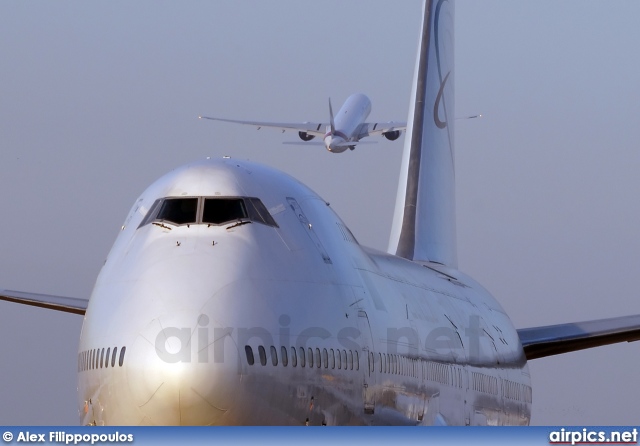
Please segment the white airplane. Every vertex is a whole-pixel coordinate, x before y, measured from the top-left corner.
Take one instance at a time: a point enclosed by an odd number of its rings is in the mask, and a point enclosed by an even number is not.
[[[84,425],[392,425],[526,425],[530,422],[532,391],[528,360],[607,344],[640,339],[640,315],[517,330],[499,303],[478,283],[457,269],[453,161],[453,0],[425,1],[394,222],[388,253],[363,247],[327,202],[297,180],[277,170],[251,162],[231,159],[203,160],[180,167],[151,184],[133,206],[87,300],[10,291],[0,291],[1,299],[84,315],[77,359],[79,418]]]
[[[323,143],[328,151],[335,153],[341,153],[349,149],[354,150],[357,144],[362,144],[361,140],[368,136],[381,135],[392,141],[397,140],[406,128],[406,123],[402,122],[372,123],[365,122],[371,111],[371,102],[365,94],[354,94],[349,96],[335,117],[330,100],[329,107],[330,118],[329,123],[284,123],[253,121],[235,120],[202,116],[198,118],[204,119],[250,125],[258,128],[267,127],[276,128],[282,131],[297,131],[301,140],[307,142],[312,140],[316,137],[324,137]]]

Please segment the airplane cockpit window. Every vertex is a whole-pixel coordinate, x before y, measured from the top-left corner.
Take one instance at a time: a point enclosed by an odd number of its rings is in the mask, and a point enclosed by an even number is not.
[[[258,198],[246,198],[245,201],[247,205],[247,209],[250,220],[258,222],[270,226],[279,227],[264,205]]]
[[[248,218],[244,200],[240,198],[205,198],[202,219],[202,223],[209,224],[222,224],[227,222],[239,220]]]
[[[154,219],[157,214],[159,207],[163,200],[161,199],[157,199],[152,205],[151,207],[143,219],[138,227],[139,228],[149,223]]]
[[[198,206],[198,198],[168,198],[163,201],[155,220],[165,221],[179,225],[192,223],[196,223],[196,219]]]
[[[165,197],[155,201],[139,225],[141,227],[153,222],[164,222],[176,225],[200,224],[213,225],[221,225],[236,222],[254,222],[278,228],[277,224],[264,205],[258,198],[252,197]]]

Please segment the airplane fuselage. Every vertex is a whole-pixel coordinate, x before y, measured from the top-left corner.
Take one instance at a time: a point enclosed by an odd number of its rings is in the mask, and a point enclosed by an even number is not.
[[[330,128],[328,128],[324,138],[325,145],[328,151],[335,153],[341,153],[353,146],[349,146],[349,142],[358,142],[361,127],[365,122],[371,111],[371,103],[368,97],[363,94],[353,94],[347,98],[343,105],[335,116],[335,131],[332,133]]]
[[[360,246],[345,224],[318,195],[288,175],[254,163],[228,159],[200,161],[174,170],[150,186],[135,203],[99,275],[85,317],[78,354],[78,404],[82,424],[129,425],[145,424],[204,425],[485,424],[529,424],[531,405],[531,386],[527,363],[516,331],[501,306],[479,284],[460,272],[434,264],[417,263]]]

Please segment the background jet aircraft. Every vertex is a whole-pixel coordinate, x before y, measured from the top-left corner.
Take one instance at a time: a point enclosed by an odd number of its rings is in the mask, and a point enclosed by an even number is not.
[[[353,150],[367,136],[381,135],[391,141],[397,140],[406,127],[406,123],[401,122],[369,123],[365,122],[371,111],[371,103],[368,97],[363,94],[353,94],[348,98],[335,116],[329,99],[329,123],[283,123],[235,120],[202,116],[199,118],[204,119],[243,124],[255,126],[259,129],[263,127],[277,128],[283,131],[292,130],[297,131],[301,140],[310,141],[317,137],[324,137],[323,142],[327,150],[333,153],[341,153],[349,149]]]
[[[142,34],[124,24],[121,37],[102,22],[109,11],[85,10],[63,17],[22,8],[3,8],[3,33],[12,33],[4,53],[13,68],[3,78],[12,87],[3,99],[3,190],[20,190],[20,194],[2,194],[3,266],[1,283],[12,288],[86,297],[132,195],[164,172],[189,160],[231,153],[274,165],[293,173],[330,200],[363,244],[385,248],[399,159],[378,147],[338,164],[309,152],[264,153],[263,146],[280,142],[278,137],[217,133],[217,147],[212,147],[210,129],[190,124],[192,109],[203,109],[215,101],[231,104],[238,91],[260,96],[259,116],[299,108],[300,115],[310,103],[288,93],[305,90],[311,78],[319,91],[375,89],[375,84],[394,84],[375,105],[400,116],[406,107],[406,69],[414,59],[414,47],[391,46],[380,64],[380,53],[390,41],[382,26],[404,42],[413,40],[417,3],[396,6],[393,19],[366,13],[371,3],[346,5],[340,41],[366,39],[372,45],[359,47],[358,79],[336,70],[319,71],[316,63],[267,64],[285,53],[322,52],[326,45],[333,47],[332,60],[344,67],[353,61],[353,50],[331,42],[324,28],[305,21],[305,30],[325,36],[321,45],[291,41],[288,26],[302,14],[318,14],[319,23],[342,19],[293,4],[266,26],[250,21],[254,6],[217,7],[208,14],[185,5],[173,14],[151,14],[144,8],[127,11],[149,24]],[[460,109],[481,109],[492,117],[482,126],[457,126],[460,263],[498,296],[520,327],[640,312],[632,277],[638,251],[632,239],[639,207],[621,191],[637,189],[637,130],[634,126],[637,66],[623,54],[633,54],[635,5],[613,8],[595,3],[566,2],[551,15],[537,3],[457,2],[458,71],[456,81]],[[21,423],[63,420],[75,398],[75,345],[81,317],[3,303],[3,350],[3,366],[3,419]],[[633,423],[640,399],[633,388],[637,346],[618,345],[531,362],[535,385],[534,423]],[[223,35],[245,48],[218,46],[198,49],[189,38],[196,32],[202,41]],[[250,31],[280,42],[276,51],[243,42]],[[221,77],[218,60],[230,60],[244,68],[228,79]],[[254,82],[257,67],[266,78],[287,80],[268,89]],[[167,46],[162,38],[182,25],[182,30]],[[362,25],[347,19],[359,11],[364,16]],[[600,54],[603,64],[593,68],[593,52]],[[167,16],[186,19],[165,27]],[[240,101],[228,113],[243,115]],[[549,68],[552,61],[562,65],[562,74]],[[212,75],[224,88],[210,88]],[[314,103],[324,102],[327,94],[321,92]],[[271,6],[264,6],[262,16],[274,11]],[[69,414],[66,423],[75,423],[76,414]],[[45,367],[48,380],[38,379]],[[47,132],[33,132],[34,123]],[[202,61],[217,60],[203,69]]]

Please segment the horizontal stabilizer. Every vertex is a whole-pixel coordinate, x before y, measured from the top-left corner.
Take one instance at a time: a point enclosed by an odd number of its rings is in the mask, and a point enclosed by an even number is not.
[[[360,145],[367,145],[376,144],[379,142],[375,141],[345,141],[344,143],[338,144],[333,144],[333,147],[350,147]]]
[[[358,138],[363,138],[367,136],[380,136],[385,133],[397,131],[401,132],[406,130],[407,122],[392,122],[374,123],[364,123],[359,130]]]
[[[83,299],[59,296],[41,294],[7,290],[0,290],[0,300],[44,308],[81,315],[85,314],[88,303],[88,299]]]
[[[282,144],[287,145],[293,145],[306,146],[310,145],[319,146],[325,146],[325,143],[321,141],[306,141],[308,142],[302,141],[284,141],[286,142],[282,142]]]
[[[224,122],[247,125],[255,127],[259,130],[264,127],[267,128],[273,128],[283,131],[281,132],[292,131],[304,132],[310,135],[323,137],[326,132],[327,123],[307,122],[302,123],[280,122],[249,121],[241,120],[236,120],[221,118],[203,116],[199,116],[199,119],[203,119]]]
[[[300,141],[286,141],[281,143],[287,145],[294,145],[305,146],[312,145],[321,146],[325,146],[325,143],[320,141],[312,141],[308,142]],[[352,142],[346,142],[342,144],[334,145],[334,147],[346,147],[346,148],[354,146],[376,144],[379,142],[375,141],[354,141]]]
[[[526,356],[528,360],[585,349],[621,342],[631,342],[640,340],[640,315],[621,317],[555,325],[522,329],[517,330]]]

